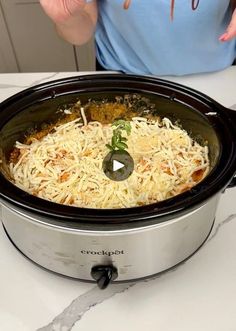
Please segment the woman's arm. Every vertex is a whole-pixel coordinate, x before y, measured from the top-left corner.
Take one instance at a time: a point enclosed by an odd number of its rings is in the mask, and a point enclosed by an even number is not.
[[[95,30],[97,19],[97,5],[96,0],[86,3],[86,0],[40,0],[40,3],[47,15],[52,19],[56,26],[59,35],[69,42],[76,45],[80,45],[86,43],[93,35]]]
[[[223,42],[228,41],[236,37],[236,9],[234,9],[231,21],[226,31],[223,35],[220,36],[219,40]]]

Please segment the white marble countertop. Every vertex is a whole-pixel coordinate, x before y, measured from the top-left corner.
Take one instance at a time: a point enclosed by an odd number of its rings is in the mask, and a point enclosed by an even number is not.
[[[236,189],[228,189],[222,196],[217,213],[215,225],[209,238],[202,248],[189,260],[175,269],[160,276],[148,280],[130,284],[113,285],[103,291],[98,290],[94,284],[89,284],[65,278],[46,271],[38,267],[20,254],[12,245],[0,226],[0,331],[88,331],[92,330],[103,331],[118,331],[122,330],[151,331],[236,331]],[[236,103],[236,67],[232,67],[224,71],[216,73],[183,77],[165,77],[171,80],[190,86],[207,94],[225,106],[229,107]],[[79,74],[80,73],[42,73],[20,74],[0,74],[0,102],[6,98],[26,88],[46,81]]]

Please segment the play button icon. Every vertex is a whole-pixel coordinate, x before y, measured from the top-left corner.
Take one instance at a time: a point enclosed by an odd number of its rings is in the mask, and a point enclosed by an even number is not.
[[[111,151],[111,152],[107,154],[103,161],[103,170],[106,176],[110,179],[116,181],[121,181],[126,179],[132,174],[134,167],[134,162],[132,158],[128,152],[124,150],[119,150],[117,151]]]
[[[116,171],[123,168],[124,167],[126,166],[122,163],[118,161],[114,160],[113,161],[113,171]]]

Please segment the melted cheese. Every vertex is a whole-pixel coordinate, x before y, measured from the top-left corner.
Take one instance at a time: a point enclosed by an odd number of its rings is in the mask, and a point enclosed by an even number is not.
[[[29,145],[17,142],[16,146],[20,151],[20,156],[16,164],[10,163],[10,171],[15,185],[34,195],[57,203],[71,205],[79,207],[99,208],[123,208],[149,204],[172,197],[192,187],[197,184],[194,174],[200,171],[200,180],[206,176],[209,170],[208,148],[201,146],[190,138],[186,131],[172,124],[170,120],[165,118],[161,121],[149,121],[144,118],[134,117],[131,122],[131,134],[127,136],[128,151],[134,160],[135,167],[131,176],[126,180],[119,182],[112,181],[104,175],[101,163],[109,151],[105,145],[111,141],[112,133],[111,124],[103,125],[99,122],[87,122],[83,112],[82,118],[67,123],[55,128],[55,132],[51,133],[39,140],[35,140]]]

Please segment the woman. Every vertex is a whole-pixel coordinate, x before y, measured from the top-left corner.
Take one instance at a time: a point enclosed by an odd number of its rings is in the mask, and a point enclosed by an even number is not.
[[[181,75],[221,70],[231,65],[236,57],[236,19],[235,0],[146,0],[40,0],[42,7],[55,24],[59,34],[70,43],[80,45],[87,42],[95,32],[96,48],[96,55],[99,63],[104,69],[119,70],[129,73],[163,75]]]

